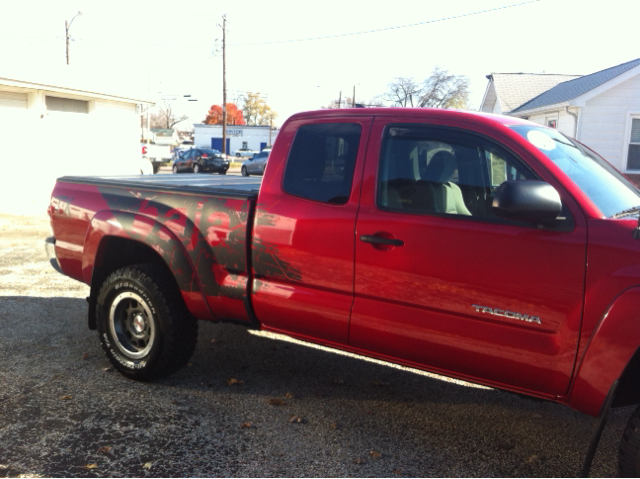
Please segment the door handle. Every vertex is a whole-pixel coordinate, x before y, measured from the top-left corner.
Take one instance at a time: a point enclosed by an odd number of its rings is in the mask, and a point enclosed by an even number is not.
[[[402,246],[405,244],[402,240],[383,237],[384,236],[372,235],[360,235],[360,240],[364,242],[369,243],[376,245],[398,246]]]

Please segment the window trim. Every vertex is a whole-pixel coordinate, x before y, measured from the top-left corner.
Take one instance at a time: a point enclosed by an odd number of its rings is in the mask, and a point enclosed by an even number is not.
[[[630,169],[628,165],[628,160],[629,148],[631,141],[632,123],[634,119],[640,120],[640,110],[627,110],[626,115],[625,127],[623,140],[622,151],[622,162],[621,166],[623,167],[622,172],[625,173],[636,174],[640,174],[640,169]]]
[[[534,180],[545,181],[542,177],[529,166],[522,158],[506,145],[499,143],[494,139],[479,132],[458,127],[445,126],[421,123],[388,123],[384,128],[378,160],[375,196],[375,205],[377,210],[383,212],[428,217],[446,218],[451,219],[522,227],[532,229],[540,229],[539,225],[496,217],[487,217],[471,216],[448,213],[411,211],[390,208],[381,206],[382,161],[391,128],[408,128],[419,129],[433,132],[442,131],[462,135],[472,139],[487,143],[495,148],[508,154],[522,170],[528,172]],[[575,221],[569,207],[563,201],[563,211],[567,213],[564,219],[551,226],[543,226],[543,230],[566,231],[572,231],[575,227]]]

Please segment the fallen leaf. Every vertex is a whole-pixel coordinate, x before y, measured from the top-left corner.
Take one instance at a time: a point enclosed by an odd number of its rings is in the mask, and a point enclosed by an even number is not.
[[[374,459],[378,459],[382,457],[382,454],[379,452],[374,450],[370,450],[369,452],[369,456]]]
[[[228,386],[229,385],[240,384],[244,384],[242,383],[245,381],[233,378],[232,378],[227,381]]]
[[[285,402],[283,400],[275,398],[271,398],[273,399],[269,399],[268,402],[271,405],[276,406],[280,406],[285,404]]]
[[[108,446],[103,446],[105,447],[100,447],[98,450],[98,452],[103,453],[110,453],[112,448]]]
[[[90,358],[90,355],[88,353],[84,353],[83,358],[83,360],[86,360]]]
[[[365,459],[360,458],[353,460],[353,463],[356,464],[363,464],[367,461],[363,460]]]
[[[70,395],[66,395],[61,397],[61,400],[63,400],[67,401],[72,399],[72,396]]]
[[[246,423],[242,423],[240,427],[242,428],[249,429],[247,428],[252,428],[252,423],[250,422],[244,422]]]
[[[342,428],[342,425],[340,423],[334,422],[336,423],[332,423],[331,426],[332,429],[336,429],[337,430]]]
[[[396,475],[399,475],[403,473],[403,471],[401,470],[393,470],[392,473]]]
[[[291,415],[289,419],[289,422],[292,423],[306,423],[306,421],[305,419],[295,415]]]
[[[375,381],[371,384],[375,387],[385,387],[391,385],[387,382],[379,381]]]
[[[533,455],[527,459],[527,462],[535,466],[539,466],[542,462],[541,458],[537,455]]]
[[[288,399],[293,399],[294,397],[294,395],[290,392],[288,392],[285,394],[285,398]]]
[[[113,368],[109,367],[106,367],[102,368],[102,371],[105,372],[112,372],[113,370]]]
[[[142,467],[143,469],[150,470],[152,466],[152,462],[149,462],[145,463]]]
[[[215,338],[210,340],[210,344],[215,344],[217,341]]]
[[[91,464],[88,464],[82,467],[89,470],[93,469],[97,469],[98,467],[99,466],[95,463]]]

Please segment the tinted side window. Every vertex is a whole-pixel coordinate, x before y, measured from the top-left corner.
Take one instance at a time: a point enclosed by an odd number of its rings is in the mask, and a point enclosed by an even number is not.
[[[381,160],[381,171],[378,189],[378,203],[381,208],[421,214],[454,214],[481,218],[496,217],[491,208],[495,192],[503,181],[514,180],[536,179],[534,175],[510,154],[483,138],[455,130],[406,126],[395,126],[387,128]]]
[[[305,125],[299,128],[292,145],[284,175],[283,186],[284,191],[294,196],[321,202],[335,204],[345,204],[350,196],[353,176],[361,133],[360,124],[342,123],[327,124]]]

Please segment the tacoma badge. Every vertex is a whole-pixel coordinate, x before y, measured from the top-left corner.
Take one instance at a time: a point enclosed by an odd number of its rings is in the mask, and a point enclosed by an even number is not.
[[[492,308],[484,306],[476,305],[475,304],[471,307],[475,308],[476,312],[491,314],[491,315],[515,319],[527,322],[541,324],[541,319],[537,316],[524,315],[520,313],[505,310],[496,308]]]

